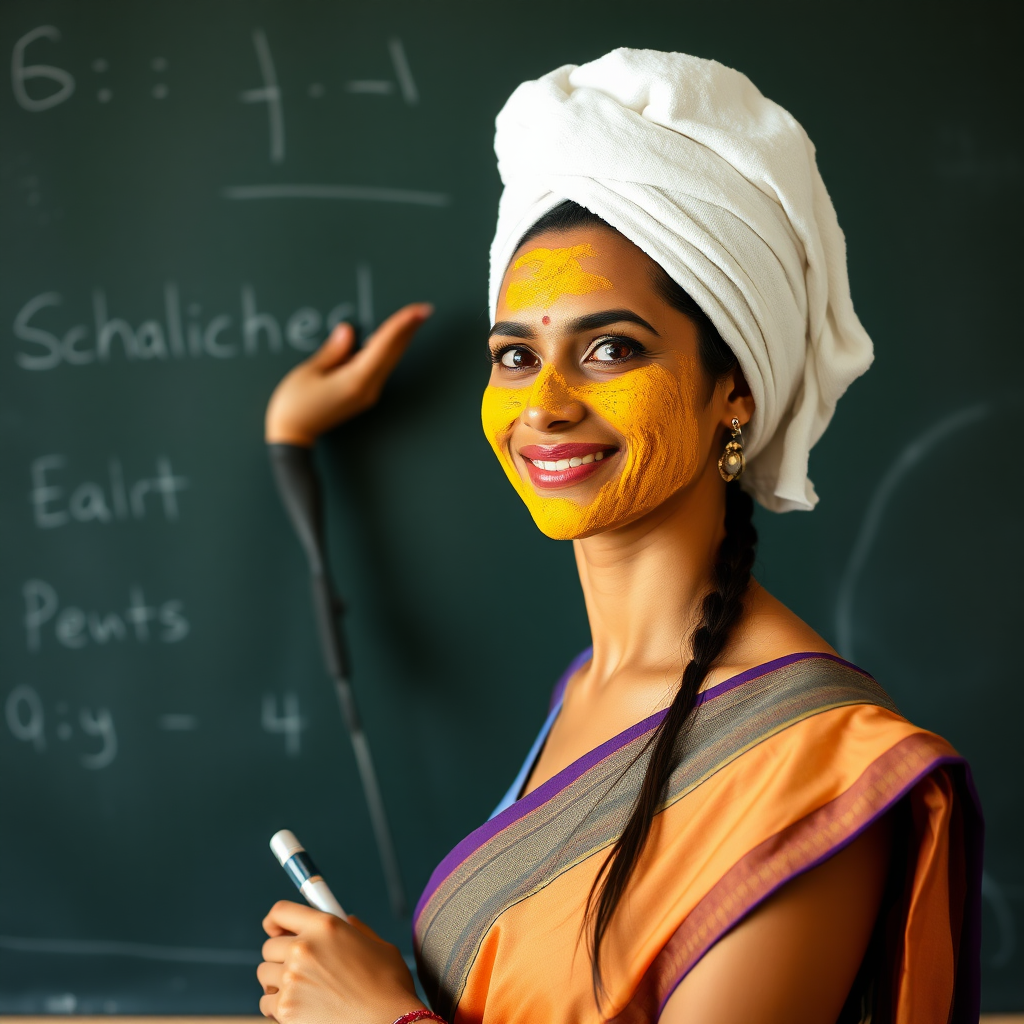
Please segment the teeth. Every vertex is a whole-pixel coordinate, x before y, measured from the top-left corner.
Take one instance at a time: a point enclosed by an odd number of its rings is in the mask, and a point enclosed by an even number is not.
[[[564,459],[555,461],[535,460],[529,460],[538,468],[553,472],[559,472],[604,459],[605,452],[600,451],[580,457],[575,457],[571,459]]]

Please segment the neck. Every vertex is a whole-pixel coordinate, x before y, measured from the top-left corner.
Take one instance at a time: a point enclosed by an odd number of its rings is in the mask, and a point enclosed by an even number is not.
[[[573,543],[590,625],[594,651],[589,677],[598,686],[625,671],[631,674],[666,674],[677,678],[689,656],[687,638],[698,616],[701,601],[710,586],[715,559],[724,534],[725,490],[714,462],[710,460],[700,477],[648,514],[624,526]]]

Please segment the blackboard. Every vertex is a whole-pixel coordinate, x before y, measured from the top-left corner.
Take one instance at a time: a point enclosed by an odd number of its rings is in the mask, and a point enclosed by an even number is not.
[[[438,308],[374,411],[333,434],[316,453],[326,480],[332,562],[346,599],[357,691],[395,831],[405,883],[415,896],[439,858],[490,811],[529,743],[559,669],[589,640],[568,546],[537,535],[480,436],[477,402],[485,379],[486,256],[499,188],[491,150],[493,116],[518,81],[623,45],[685,50],[739,67],[807,126],[848,238],[854,298],[879,351],[875,368],[850,391],[811,463],[822,504],[812,515],[759,516],[761,579],[849,656],[874,673],[912,718],[945,734],[972,760],[987,815],[984,1006],[1024,1010],[1024,811],[1016,761],[1024,703],[1018,659],[1021,475],[1016,465],[1024,367],[1018,322],[1022,166],[1018,4],[608,3],[520,6],[491,2],[65,2],[5,2],[0,31],[10,82],[0,90],[0,322],[3,326],[0,574],[0,1012],[241,1013],[255,1010],[259,920],[273,899],[292,895],[265,844],[276,828],[290,827],[308,844],[344,902],[408,952],[408,923],[391,916],[350,749],[320,661],[302,555],[274,494],[261,439],[261,413],[274,382],[342,316],[366,330],[402,301],[431,300]]]

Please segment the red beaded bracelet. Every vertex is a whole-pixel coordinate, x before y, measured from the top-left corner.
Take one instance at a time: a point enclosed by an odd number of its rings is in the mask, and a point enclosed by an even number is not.
[[[439,1024],[449,1024],[442,1017],[425,1008],[421,1008],[402,1015],[395,1020],[392,1024],[413,1024],[413,1022],[428,1020],[439,1022]]]

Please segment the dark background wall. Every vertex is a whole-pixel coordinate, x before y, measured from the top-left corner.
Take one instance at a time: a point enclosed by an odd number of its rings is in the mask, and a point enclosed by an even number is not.
[[[0,44],[13,76],[0,91],[0,347],[0,1012],[253,1012],[260,916],[291,888],[265,846],[272,831],[289,826],[308,843],[343,902],[408,951],[408,923],[391,917],[350,750],[319,660],[302,558],[273,492],[261,439],[261,413],[274,382],[319,340],[331,315],[369,326],[403,301],[430,299],[438,308],[374,411],[336,432],[318,452],[328,483],[333,564],[347,598],[357,688],[393,820],[405,882],[415,894],[445,852],[484,818],[511,778],[542,716],[550,684],[589,637],[568,546],[541,538],[493,462],[478,426],[478,401],[486,376],[486,255],[499,189],[491,148],[493,116],[517,82],[622,45],[684,50],[737,66],[807,126],[848,238],[854,298],[879,352],[875,368],[850,391],[811,463],[822,502],[814,514],[759,515],[761,580],[887,687],[910,717],[947,735],[973,762],[988,820],[984,954],[987,1009],[1024,1009],[1024,814],[1017,757],[1024,704],[1018,659],[1021,482],[1015,430],[1022,410],[1019,304],[1022,158],[1018,4],[760,2],[530,5],[487,2],[4,2]]]

